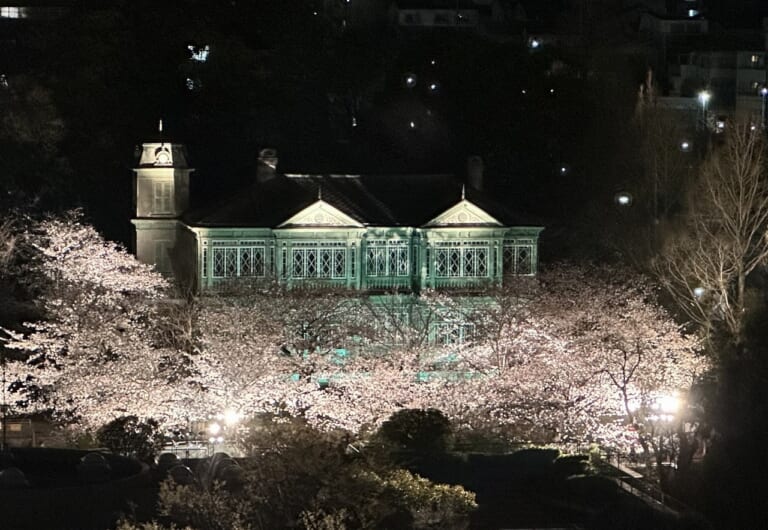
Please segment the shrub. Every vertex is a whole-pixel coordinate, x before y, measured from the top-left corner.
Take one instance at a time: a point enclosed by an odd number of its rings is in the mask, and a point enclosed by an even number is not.
[[[452,441],[452,430],[450,422],[443,413],[435,409],[403,409],[393,414],[389,419],[384,422],[378,432],[378,438],[383,442],[391,445],[396,449],[426,453],[445,452],[450,448]]]
[[[339,530],[343,528],[432,528],[455,529],[467,527],[469,513],[476,508],[474,494],[460,487],[437,484],[404,471],[378,464],[355,452],[346,452],[347,442],[339,433],[318,432],[300,422],[282,422],[264,426],[264,430],[254,433],[255,456],[242,460],[242,486],[233,492],[221,482],[215,480],[207,484],[202,479],[193,485],[181,485],[169,480],[161,484],[159,495],[159,512],[168,522],[201,530],[276,528],[304,528],[308,530]]]
[[[140,460],[150,463],[163,447],[163,437],[160,432],[158,423],[151,418],[144,421],[139,420],[136,416],[125,416],[116,419],[101,427],[97,432],[96,438],[99,444],[115,453],[127,456],[134,456]]]
[[[589,459],[589,455],[581,454],[574,454],[572,455],[565,455],[557,458],[554,463],[554,471],[556,475],[564,477],[568,476],[588,474],[591,470]]]
[[[413,517],[413,528],[427,528],[458,529],[468,527],[470,513],[477,508],[475,494],[458,485],[434,484],[429,480],[413,474],[405,470],[395,470],[386,476],[385,483],[396,491],[401,503],[410,511]]]

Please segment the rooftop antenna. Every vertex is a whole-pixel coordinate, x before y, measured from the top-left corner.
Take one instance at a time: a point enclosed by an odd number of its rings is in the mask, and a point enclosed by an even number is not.
[[[465,184],[462,184],[461,199],[461,200],[465,200]]]
[[[158,128],[158,132],[162,133],[163,131],[163,121],[161,118],[159,121]]]
[[[322,200],[322,184],[319,184],[318,187],[318,194],[317,198],[318,200]]]

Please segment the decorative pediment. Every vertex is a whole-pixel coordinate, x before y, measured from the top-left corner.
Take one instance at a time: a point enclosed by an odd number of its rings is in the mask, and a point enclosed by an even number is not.
[[[323,200],[319,199],[314,203],[294,215],[278,226],[281,228],[296,226],[349,227],[349,226],[362,227],[362,224]]]
[[[497,226],[503,226],[503,224],[486,212],[464,198],[458,203],[424,225],[428,227],[459,226],[466,225]]]

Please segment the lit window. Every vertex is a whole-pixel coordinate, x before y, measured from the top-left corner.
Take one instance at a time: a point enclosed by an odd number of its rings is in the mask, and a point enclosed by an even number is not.
[[[199,88],[200,86],[200,82],[194,79],[190,78],[186,78],[186,88],[191,91],[193,91]]]
[[[489,251],[488,242],[469,242],[461,244],[461,243],[442,244],[434,247],[434,266],[435,276],[443,278],[458,277],[487,277],[489,273]]]
[[[188,45],[187,47],[191,54],[191,60],[198,62],[206,62],[211,48],[207,45],[201,47],[197,47],[193,45]]]
[[[691,18],[695,17],[699,15],[699,11],[695,9],[689,9],[688,12],[688,17]]]
[[[757,65],[760,62],[761,56],[756,54],[752,54],[754,55],[751,55],[750,60],[753,65]]]
[[[25,8],[21,7],[0,7],[0,18],[14,18],[14,19],[26,17]]]
[[[173,209],[172,192],[172,183],[164,182],[155,182],[153,185],[153,214],[167,214],[172,213]]]
[[[507,240],[504,242],[503,257],[503,271],[504,275],[530,275],[534,273],[533,266],[534,244],[532,240]]]
[[[212,277],[217,278],[246,277],[264,277],[266,270],[266,248],[263,241],[243,241],[239,242],[214,242],[212,252]],[[203,275],[207,274],[207,264],[203,265]],[[207,260],[207,249],[204,249],[203,260]]]
[[[409,264],[409,249],[406,241],[396,240],[390,240],[386,241],[372,241],[368,244],[366,256],[366,274],[371,277],[386,276],[399,276],[401,277],[410,275]]]

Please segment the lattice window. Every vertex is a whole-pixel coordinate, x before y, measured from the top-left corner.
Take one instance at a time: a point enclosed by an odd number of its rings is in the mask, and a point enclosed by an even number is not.
[[[371,277],[380,276],[398,276],[402,277],[410,275],[410,253],[407,241],[397,240],[377,240],[369,242],[366,254],[366,274]]]
[[[238,266],[238,248],[229,248],[223,249],[225,256],[225,277],[232,277],[237,276]]]
[[[461,266],[461,252],[457,249],[450,249],[448,256],[448,270],[449,276],[461,276],[462,269]]]
[[[436,277],[487,277],[489,272],[489,260],[490,250],[487,242],[483,241],[475,242],[459,242],[442,244],[434,248],[435,267],[434,272]]]
[[[320,249],[320,266],[318,272],[318,276],[324,278],[328,278],[332,277],[333,268],[333,264],[332,251],[329,249]]]
[[[266,273],[266,249],[263,242],[246,241],[242,242],[217,241],[212,244],[212,277],[263,277]],[[207,273],[207,249],[204,249],[204,274]]]
[[[439,277],[448,277],[448,249],[435,249],[435,275]]]
[[[225,265],[225,254],[224,249],[213,248],[213,277],[224,277]]]
[[[504,242],[503,259],[503,271],[505,275],[530,275],[534,273],[534,266],[533,262],[534,250],[534,245],[532,240],[507,240]]]
[[[346,251],[341,249],[337,249],[334,254],[333,262],[334,268],[334,277],[343,277],[345,274],[345,255]]]
[[[265,270],[264,247],[241,247],[239,250],[239,276],[264,276]]]
[[[292,249],[292,276],[297,279],[306,278],[328,278],[337,279],[346,277],[346,262],[347,250],[343,243],[324,243],[319,245],[311,243],[296,243]]]

